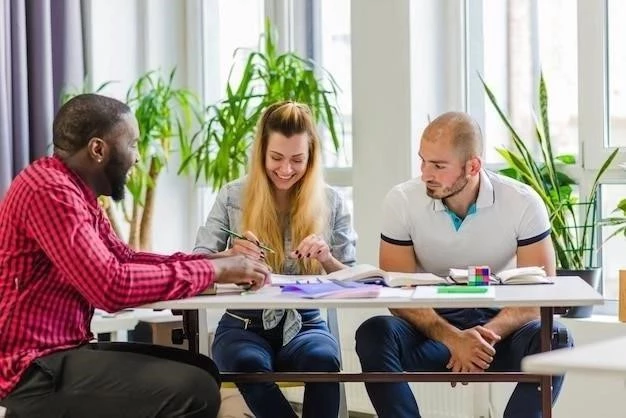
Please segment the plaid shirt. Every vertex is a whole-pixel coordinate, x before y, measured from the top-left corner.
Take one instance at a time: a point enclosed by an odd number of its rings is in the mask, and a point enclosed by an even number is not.
[[[53,352],[78,346],[94,339],[89,327],[95,307],[111,312],[160,300],[167,300],[193,296],[208,287],[214,281],[214,270],[211,262],[201,255],[188,255],[179,253],[169,256],[135,252],[117,238],[99,206],[95,195],[78,176],[56,157],[45,157],[33,163],[16,177],[0,205],[0,399],[6,397],[32,362],[38,358]]]

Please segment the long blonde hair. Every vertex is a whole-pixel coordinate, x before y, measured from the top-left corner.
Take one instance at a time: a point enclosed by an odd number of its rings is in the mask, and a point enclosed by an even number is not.
[[[286,219],[281,219],[276,202],[274,186],[266,173],[265,162],[270,134],[276,132],[289,138],[297,134],[307,133],[309,141],[309,155],[305,174],[292,188],[289,192],[290,209],[288,218],[292,245],[296,246],[310,234],[322,234],[327,223],[329,212],[322,169],[320,140],[315,128],[310,109],[304,104],[287,101],[273,104],[266,109],[258,123],[251,157],[248,176],[243,192],[242,209],[243,213],[241,229],[252,231],[264,243],[274,250],[276,254],[266,253],[266,260],[274,272],[281,272],[287,255],[285,251],[283,237]],[[314,260],[300,259],[297,270],[301,274],[316,274],[322,271],[321,265]]]

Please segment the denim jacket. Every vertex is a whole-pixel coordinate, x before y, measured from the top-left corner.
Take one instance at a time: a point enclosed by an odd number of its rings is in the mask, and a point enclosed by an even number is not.
[[[245,178],[226,184],[219,192],[205,224],[199,228],[194,249],[194,253],[210,253],[223,251],[230,247],[230,235],[220,230],[220,226],[240,233],[240,227],[242,215],[241,201]],[[351,225],[351,215],[340,193],[330,186],[326,186],[326,194],[330,210],[329,222],[323,234],[330,247],[331,253],[337,260],[346,265],[351,266],[355,264],[355,252],[356,234]],[[295,260],[286,259],[281,271],[275,272],[282,274],[297,274],[297,265]],[[290,233],[285,233],[284,244],[286,255],[293,251]]]
[[[228,183],[220,190],[205,225],[199,228],[194,249],[194,253],[209,253],[222,251],[230,247],[230,235],[219,228],[224,227],[233,231],[240,231],[242,213],[241,202],[245,178]],[[355,264],[355,249],[356,235],[351,225],[351,216],[341,195],[330,186],[326,186],[326,194],[330,210],[328,224],[323,235],[330,248],[332,254],[337,260],[346,265],[351,266]],[[302,325],[302,311],[278,309],[276,310],[228,310],[227,314],[236,318],[245,320],[254,319],[261,321],[264,329],[273,329],[284,319],[283,326],[283,345],[287,344],[300,332]],[[287,258],[278,274],[298,274],[296,260]],[[284,239],[285,254],[289,254],[293,249],[290,232],[285,230]]]

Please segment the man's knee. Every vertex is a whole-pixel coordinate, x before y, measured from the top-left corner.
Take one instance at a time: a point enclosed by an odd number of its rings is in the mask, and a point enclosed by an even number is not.
[[[368,319],[360,325],[355,334],[356,346],[356,350],[358,355],[362,361],[366,361],[371,355],[378,357],[381,353],[381,348],[387,345],[387,341],[391,338],[394,332],[394,323],[398,318],[391,316],[377,316]]]
[[[573,347],[574,343],[573,337],[570,331],[563,325],[555,321],[551,336],[551,345],[552,349],[557,349]],[[537,320],[525,325],[526,332],[532,333],[531,353],[535,353],[541,351],[541,322]]]
[[[170,391],[171,398],[174,404],[178,401],[184,411],[186,417],[216,417],[220,407],[221,398],[219,388],[217,383],[211,374],[195,366],[187,366],[180,369],[175,376],[166,376],[168,382],[166,390]]]

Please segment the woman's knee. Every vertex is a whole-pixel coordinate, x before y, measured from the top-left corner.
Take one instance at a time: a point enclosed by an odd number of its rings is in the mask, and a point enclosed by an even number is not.
[[[220,371],[245,372],[255,372],[272,371],[271,359],[268,353],[262,351],[251,349],[248,350],[232,351],[227,350],[215,355],[215,360]]]
[[[299,368],[303,370],[322,372],[335,372],[340,370],[340,360],[337,346],[333,347],[329,345],[318,345],[308,349],[302,356],[302,367]]]

